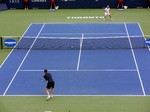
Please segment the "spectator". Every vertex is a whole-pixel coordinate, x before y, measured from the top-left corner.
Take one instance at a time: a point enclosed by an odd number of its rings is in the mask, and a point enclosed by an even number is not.
[[[28,0],[23,0],[24,2],[24,9],[27,10],[28,10],[28,3],[29,5]]]
[[[50,3],[50,9],[53,9],[54,6],[54,9],[58,9],[58,6],[56,6],[55,0],[51,0]]]
[[[150,0],[147,0],[148,10],[150,7]]]
[[[122,10],[124,8],[123,1],[124,0],[118,0],[117,10],[118,9],[119,9],[121,5]]]

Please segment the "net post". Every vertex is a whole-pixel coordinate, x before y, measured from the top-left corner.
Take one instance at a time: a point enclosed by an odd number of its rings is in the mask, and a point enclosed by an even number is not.
[[[0,42],[1,42],[0,45],[1,49],[13,49],[19,40],[20,38],[20,36],[2,36]],[[6,45],[5,43],[6,40]],[[12,42],[13,44],[11,44]],[[10,42],[10,43],[9,44],[9,42]],[[8,43],[8,44],[7,45],[7,43]],[[14,44],[14,43],[15,43],[16,44]]]
[[[2,51],[3,46],[2,37],[0,37],[0,48]]]

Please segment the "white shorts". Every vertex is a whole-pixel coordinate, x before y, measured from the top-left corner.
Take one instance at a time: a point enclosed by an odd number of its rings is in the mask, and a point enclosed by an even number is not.
[[[105,12],[105,16],[110,15],[110,13]]]

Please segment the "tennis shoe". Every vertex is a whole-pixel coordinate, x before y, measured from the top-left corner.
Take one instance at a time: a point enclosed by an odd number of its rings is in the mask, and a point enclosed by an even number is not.
[[[54,97],[52,93],[51,96],[52,99]]]
[[[48,100],[52,97],[48,96],[47,99]]]

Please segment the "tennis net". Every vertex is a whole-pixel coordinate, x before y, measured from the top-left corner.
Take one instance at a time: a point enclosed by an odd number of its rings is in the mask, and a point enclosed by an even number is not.
[[[87,34],[89,35],[82,34],[81,36],[77,35],[73,36],[69,35],[65,36],[60,36],[54,37],[56,36],[36,37],[31,37],[25,36],[20,39],[17,44],[12,48],[19,49],[24,49],[41,50],[76,50],[80,49],[84,50],[88,50],[107,49],[138,49],[147,48],[146,43],[145,45],[145,40],[143,36],[106,36],[107,37],[96,35]],[[8,48],[10,47],[6,47],[4,43],[3,43],[3,47],[1,48]],[[2,38],[2,42],[3,42],[4,42],[4,38]],[[6,38],[5,39],[6,41]]]

